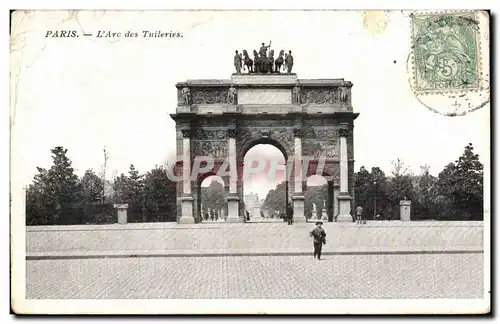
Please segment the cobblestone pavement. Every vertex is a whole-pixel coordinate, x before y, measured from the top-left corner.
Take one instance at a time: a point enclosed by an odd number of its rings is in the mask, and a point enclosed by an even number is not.
[[[193,298],[210,299],[319,298],[323,299],[342,298],[483,298],[483,253],[465,253],[461,254],[366,255],[325,256],[321,262],[309,256],[251,256],[229,257],[168,257],[48,260],[27,261],[27,299],[103,298],[107,299],[144,298],[169,298],[184,299]]]

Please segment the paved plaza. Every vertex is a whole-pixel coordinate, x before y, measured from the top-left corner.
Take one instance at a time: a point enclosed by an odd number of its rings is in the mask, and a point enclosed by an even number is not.
[[[149,298],[163,298],[186,299],[191,298],[214,299],[314,298],[328,299],[333,298],[483,298],[483,253],[470,253],[466,254],[365,255],[326,256],[319,262],[311,256],[250,256],[228,257],[167,257],[40,260],[27,261],[27,299],[101,298],[106,299]]]
[[[285,223],[209,224],[181,225],[173,223],[140,223],[123,225],[38,226],[27,228],[27,253],[32,256],[39,256],[95,252],[100,253],[120,253],[127,251],[138,254],[148,251],[167,255],[199,253],[203,254],[216,252],[227,254],[232,252],[255,253],[277,252],[281,253],[310,251],[312,242],[308,234],[314,227],[312,223],[297,223],[289,226]],[[353,223],[325,223],[324,227],[327,233],[327,242],[324,252],[402,251],[468,249],[483,249],[483,222],[382,222],[372,221],[365,225],[357,225]]]
[[[324,226],[328,235],[322,261],[312,258],[312,241],[308,234],[314,224],[296,224],[289,226],[283,223],[265,224],[206,224],[184,225],[164,223],[91,226],[46,226],[29,227],[27,233],[27,299],[57,299],[190,298],[227,299],[298,298],[483,298],[484,273],[483,222],[370,222],[365,225],[328,223]]]

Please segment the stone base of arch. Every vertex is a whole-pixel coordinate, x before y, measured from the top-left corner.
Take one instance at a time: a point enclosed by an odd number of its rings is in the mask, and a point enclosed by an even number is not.
[[[230,194],[227,198],[228,210],[228,214],[226,220],[227,223],[237,223],[242,222],[242,219],[239,214],[239,204],[240,198],[235,194]]]
[[[304,204],[305,200],[305,196],[301,195],[295,195],[292,197],[293,205],[293,218],[294,222],[299,223],[306,223],[305,212]]]
[[[339,206],[339,214],[336,218],[336,222],[352,222],[355,220],[354,219],[351,213],[351,198],[348,192],[342,193],[341,191],[337,197],[338,202]]]
[[[185,196],[181,197],[181,210],[182,212],[179,221],[180,224],[193,224],[195,223],[193,215],[193,206],[194,198],[191,196]]]

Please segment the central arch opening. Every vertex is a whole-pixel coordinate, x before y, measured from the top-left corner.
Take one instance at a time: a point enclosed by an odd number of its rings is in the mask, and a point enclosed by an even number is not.
[[[279,144],[267,142],[255,144],[244,154],[243,183],[243,215],[246,222],[281,222],[285,220],[291,204],[289,201],[289,187],[286,175],[287,173],[287,158],[284,151],[279,149]]]
[[[332,219],[332,211],[333,207],[332,203],[332,189],[330,184],[324,176],[320,175],[310,175],[306,180],[305,205],[305,214],[307,222],[328,221]]]
[[[206,177],[199,180],[198,193],[198,222],[204,223],[217,222],[225,222],[227,214],[227,208],[226,203],[227,193],[224,187],[224,181],[220,176],[212,175],[207,175]]]

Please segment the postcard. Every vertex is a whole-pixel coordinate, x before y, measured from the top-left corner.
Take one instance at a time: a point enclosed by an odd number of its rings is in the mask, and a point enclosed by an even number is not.
[[[12,12],[10,38],[11,224],[11,304],[16,314],[482,314],[490,312],[490,185],[490,12],[478,10],[132,10],[19,10]]]

